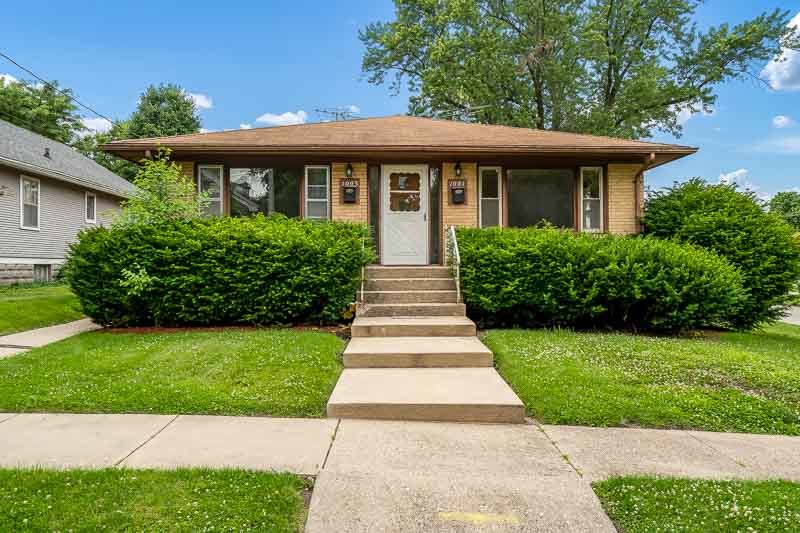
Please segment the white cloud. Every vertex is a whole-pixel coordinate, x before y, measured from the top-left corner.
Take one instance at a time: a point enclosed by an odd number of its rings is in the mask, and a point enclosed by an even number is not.
[[[242,123],[239,125],[239,129],[243,129],[244,130],[248,129],[252,129],[253,126],[251,124],[247,123]]]
[[[99,118],[82,117],[81,121],[85,127],[89,130],[93,132],[99,133],[103,133],[108,131],[112,128],[112,123],[106,119],[97,117]]]
[[[791,155],[800,154],[800,136],[789,136],[785,137],[779,137],[770,139],[760,142],[755,145],[755,151],[767,153],[784,154],[789,154]]]
[[[771,195],[761,190],[761,187],[748,180],[749,170],[741,168],[731,172],[719,174],[719,183],[728,185],[735,184],[738,188],[753,192],[758,198],[765,201],[769,200]]]
[[[794,121],[789,116],[783,115],[779,115],[772,118],[772,123],[775,128],[784,128],[793,125]]]
[[[681,107],[680,110],[677,106],[673,105],[669,107],[674,111],[677,110],[677,115],[676,119],[679,125],[683,125],[690,119],[696,115],[701,114],[704,116],[710,116],[714,114],[715,110],[711,108],[707,110],[705,109],[697,109],[691,106],[687,107]]]
[[[2,80],[5,84],[9,84],[14,83],[19,81],[17,78],[9,74],[0,74],[0,80]]]
[[[361,110],[359,106],[352,104],[347,107],[347,108],[349,112],[357,114],[358,112],[359,114]]]
[[[790,91],[795,90],[800,90],[800,51],[783,48],[781,54],[769,62],[760,73],[761,77],[765,78],[773,89]],[[788,26],[796,28],[796,32],[800,32],[800,12],[789,22]]]
[[[211,97],[207,95],[200,93],[193,93],[189,92],[188,95],[194,103],[197,108],[201,110],[211,109],[213,106],[213,102]]]
[[[199,133],[211,133],[216,131],[216,130],[204,128],[200,128]]]
[[[279,126],[301,124],[306,122],[308,115],[305,111],[299,109],[296,113],[287,111],[281,114],[266,113],[260,116],[256,120],[255,122],[267,124],[271,126]]]

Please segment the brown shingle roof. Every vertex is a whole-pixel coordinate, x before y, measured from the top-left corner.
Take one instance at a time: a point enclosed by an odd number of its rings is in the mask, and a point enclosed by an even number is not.
[[[120,154],[154,148],[159,145],[183,151],[255,151],[268,153],[331,152],[340,150],[442,152],[567,153],[596,152],[612,152],[632,154],[646,153],[672,154],[678,157],[696,152],[696,148],[669,144],[645,142],[598,136],[495,125],[488,125],[399,115],[394,116],[343,121],[193,134],[169,137],[115,141],[104,145],[103,149]]]

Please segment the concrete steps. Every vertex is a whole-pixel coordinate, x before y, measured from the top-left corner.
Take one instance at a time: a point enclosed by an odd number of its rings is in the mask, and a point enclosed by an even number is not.
[[[375,278],[365,280],[365,291],[422,291],[445,290],[456,291],[455,280],[446,278]]]
[[[327,413],[329,417],[404,420],[467,422],[524,423],[524,406],[516,395],[493,368],[372,368],[368,369],[345,369],[342,374],[328,402]]]
[[[365,303],[372,304],[400,303],[457,303],[457,292],[454,290],[412,290],[410,291],[364,291],[363,297]]]
[[[435,337],[445,337],[472,336],[476,335],[476,326],[471,320],[465,317],[442,317],[434,316],[400,317],[362,317],[358,316],[351,325],[351,337],[418,337],[422,336]]]
[[[493,363],[493,353],[474,336],[462,337],[359,337],[351,339],[343,354],[344,367],[349,368],[388,368],[453,367],[491,367]]]
[[[433,265],[432,266],[412,267],[376,266],[369,266],[366,270],[366,276],[370,279],[393,278],[444,278],[451,279],[451,275],[449,267]]]
[[[357,315],[363,317],[371,317],[434,316],[465,316],[466,312],[466,306],[462,303],[390,303],[368,304],[359,304],[357,310]]]

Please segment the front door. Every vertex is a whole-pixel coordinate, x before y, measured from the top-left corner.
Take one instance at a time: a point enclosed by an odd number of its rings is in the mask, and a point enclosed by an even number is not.
[[[382,206],[382,234],[380,240],[382,244],[381,256],[383,265],[421,265],[428,264],[428,195],[429,191],[428,176],[428,169],[426,165],[383,165],[382,170],[381,190]]]

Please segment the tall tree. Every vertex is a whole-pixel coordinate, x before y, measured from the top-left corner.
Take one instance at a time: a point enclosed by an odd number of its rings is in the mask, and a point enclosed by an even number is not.
[[[82,136],[75,141],[73,145],[76,149],[99,164],[120,176],[130,181],[135,177],[140,167],[135,163],[115,156],[99,148],[104,144],[116,140],[130,138],[128,133],[129,125],[129,121],[121,121],[114,124],[108,132],[96,132]]]
[[[57,81],[45,84],[22,81],[9,81],[0,77],[0,118],[21,127],[62,143],[68,144],[78,137],[85,129],[75,105],[70,98],[72,92],[68,89],[59,89]]]
[[[195,133],[200,130],[201,124],[197,109],[193,101],[181,87],[173,84],[164,84],[157,86],[150,85],[141,96],[137,109],[130,117],[128,131],[129,138],[136,138],[157,137]]]
[[[778,9],[732,27],[725,23],[700,32],[692,21],[700,0],[512,0],[396,0],[396,21],[371,23],[359,35],[366,48],[362,66],[370,82],[381,85],[388,80],[394,92],[407,83],[411,92],[410,113],[420,115],[446,116],[483,122],[638,138],[649,136],[655,128],[680,135],[679,113],[709,110],[716,100],[714,89],[724,81],[751,77],[754,65],[777,56],[783,46],[798,47],[800,37],[786,26],[790,13]]]
[[[775,213],[781,217],[797,231],[800,232],[800,192],[794,191],[783,191],[776,194],[770,199],[769,206],[769,211]]]

